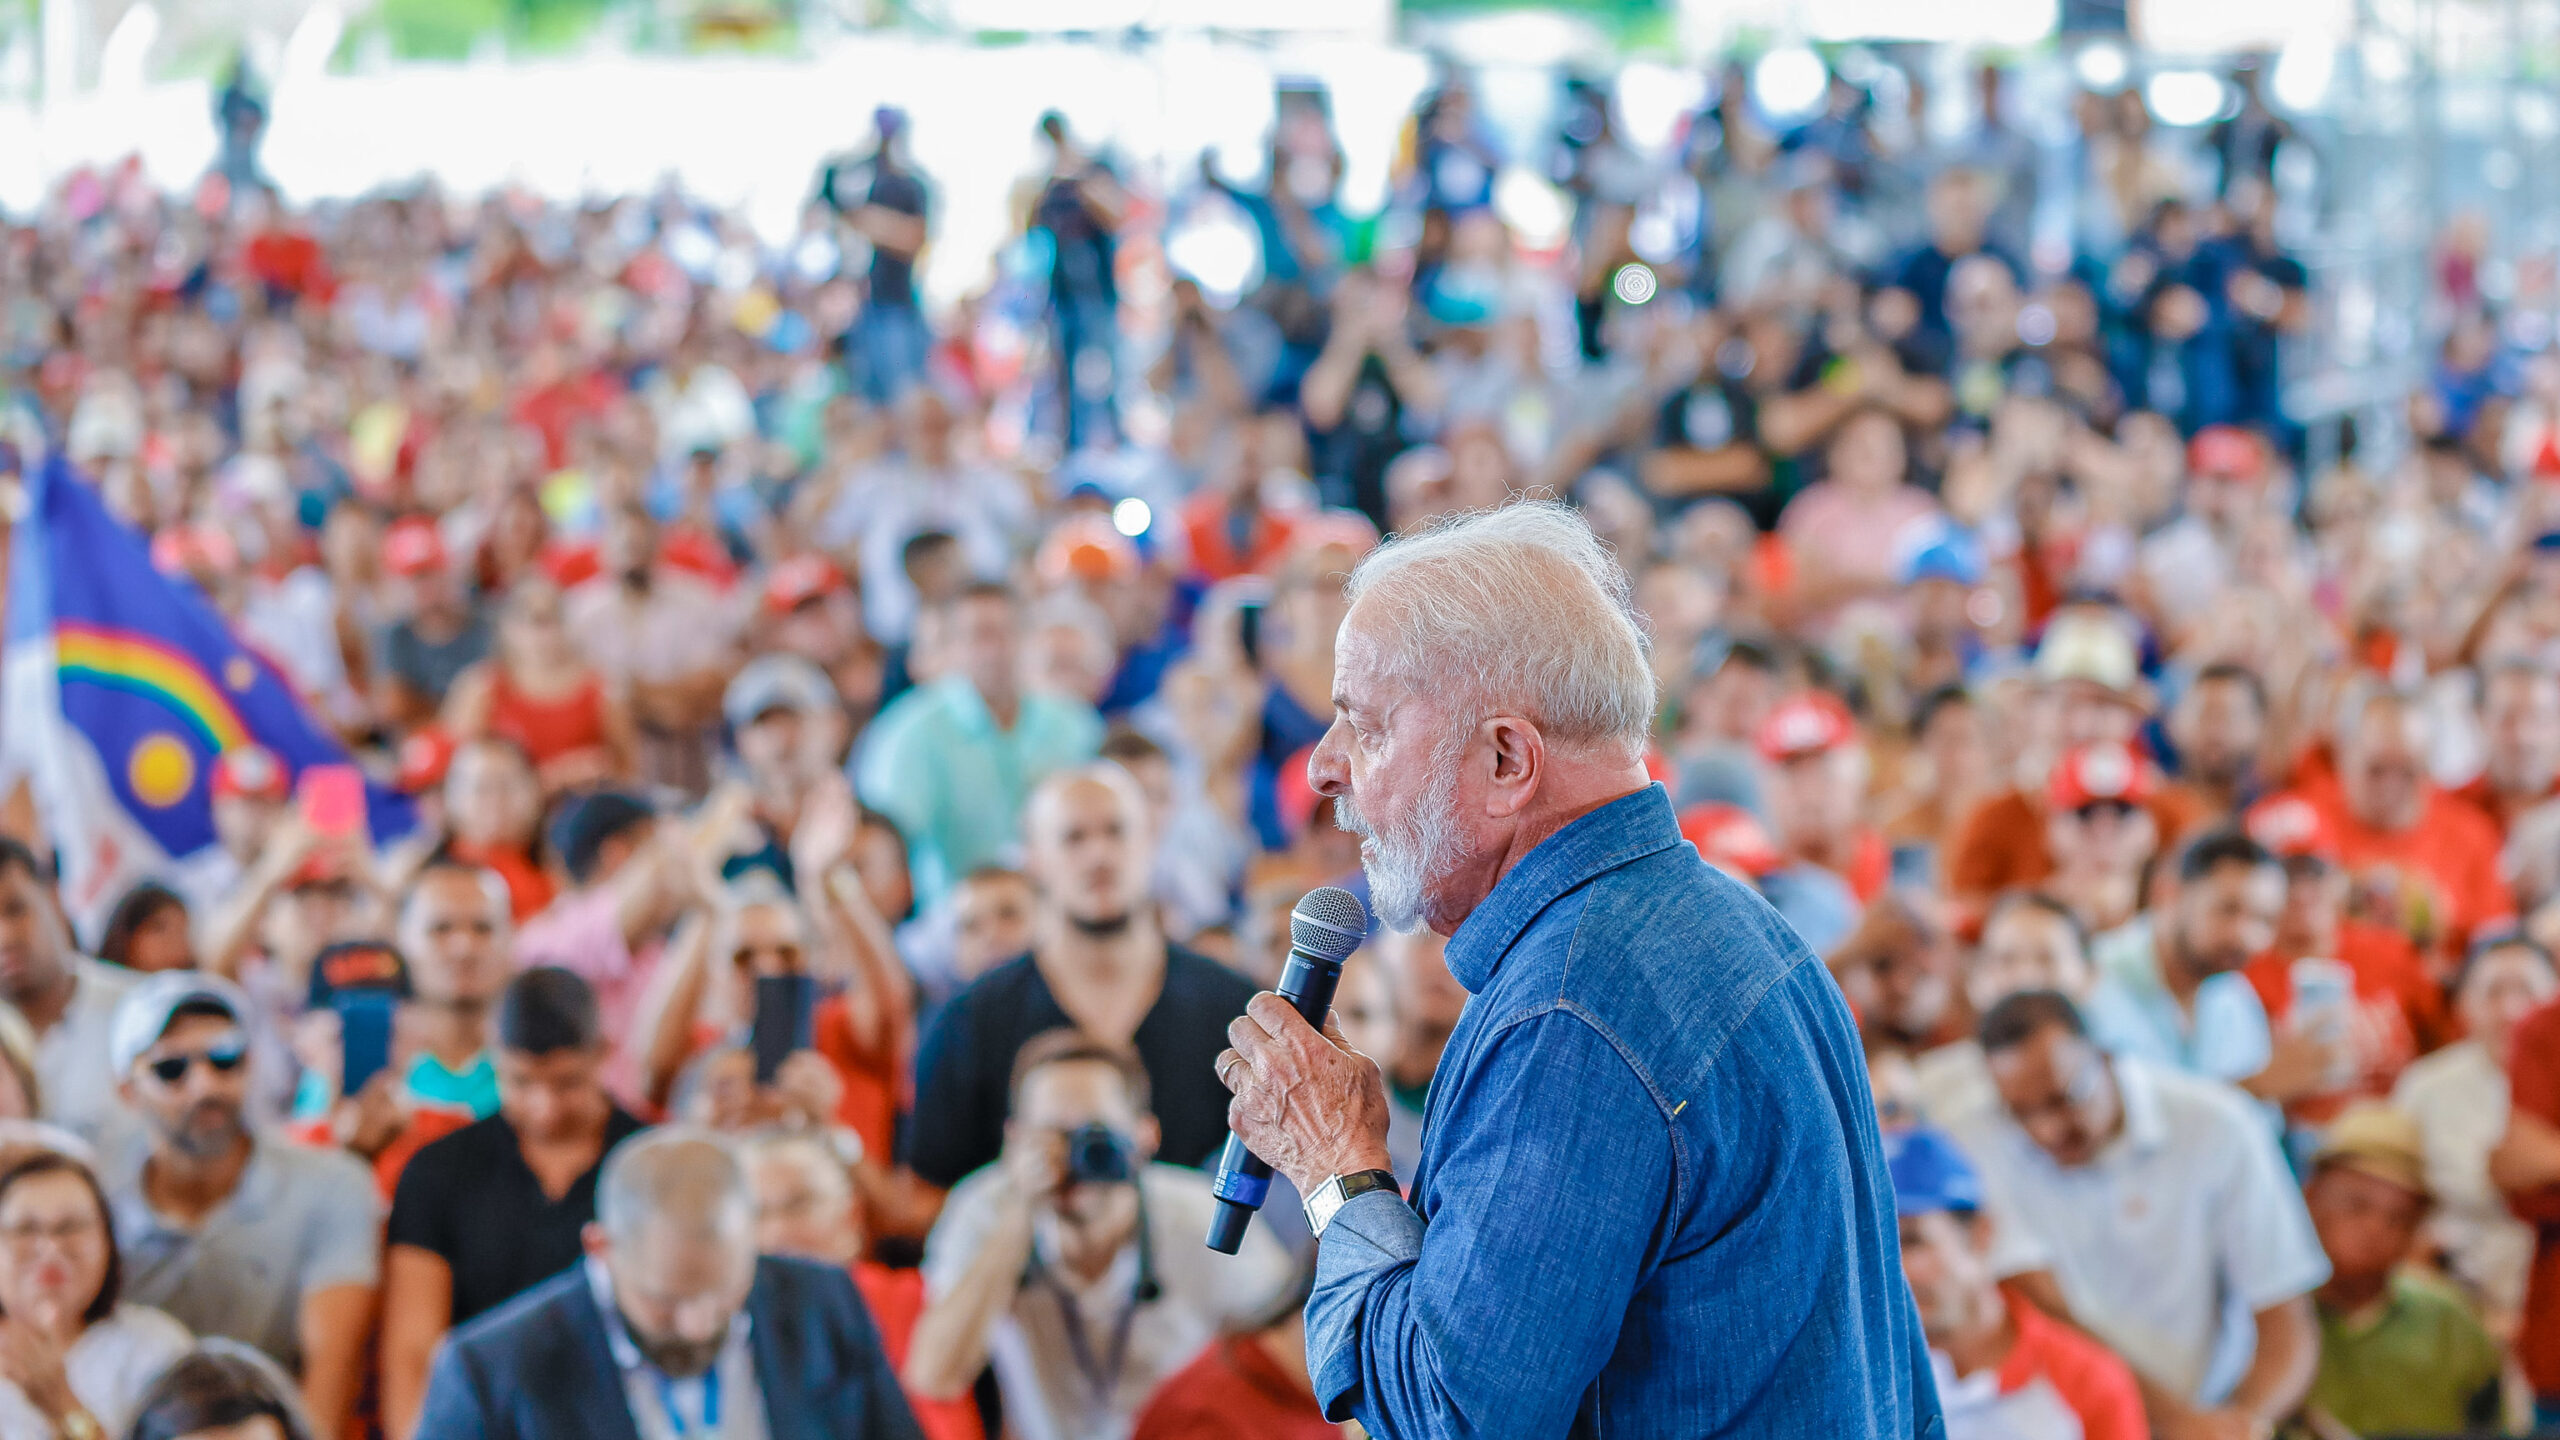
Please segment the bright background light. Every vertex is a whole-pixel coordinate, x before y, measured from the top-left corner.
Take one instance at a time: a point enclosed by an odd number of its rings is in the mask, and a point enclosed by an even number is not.
[[[2171,70],[2155,74],[2145,87],[2145,95],[2152,112],[2162,124],[2173,127],[2194,127],[2213,119],[2222,109],[2225,97],[2224,81],[2211,73],[2195,70]]]
[[[1821,59],[1810,49],[1799,45],[1772,49],[1753,66],[1751,73],[1752,95],[1772,117],[1798,117],[1808,115],[1821,103],[1829,75]]]

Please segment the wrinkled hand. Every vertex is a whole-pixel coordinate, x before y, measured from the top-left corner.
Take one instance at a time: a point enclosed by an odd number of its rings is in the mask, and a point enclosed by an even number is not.
[[[1216,1062],[1217,1074],[1235,1095],[1229,1110],[1230,1125],[1255,1154],[1293,1182],[1302,1196],[1336,1175],[1390,1167],[1386,1144],[1390,1112],[1380,1066],[1350,1046],[1331,1015],[1320,1035],[1280,996],[1267,991],[1252,998],[1245,1014],[1228,1027],[1231,1046]]]
[[[65,1368],[63,1347],[45,1330],[25,1319],[0,1319],[0,1376],[18,1387],[35,1406],[48,1416],[58,1419],[82,1407],[71,1390]]]

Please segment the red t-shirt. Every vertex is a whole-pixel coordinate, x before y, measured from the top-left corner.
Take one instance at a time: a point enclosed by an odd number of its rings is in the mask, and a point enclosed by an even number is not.
[[[880,1051],[865,1049],[856,1038],[844,996],[829,996],[817,1005],[812,1016],[813,1048],[830,1062],[842,1082],[843,1092],[836,1117],[837,1123],[860,1134],[868,1157],[887,1163],[893,1152],[895,1118],[903,1096],[904,1067],[898,1065],[896,1037],[885,1037]]]
[[[894,1269],[867,1261],[854,1264],[851,1275],[881,1336],[882,1348],[893,1371],[903,1371],[915,1326],[926,1301],[924,1282],[919,1269]],[[982,1426],[973,1401],[967,1398],[945,1401],[925,1400],[910,1393],[906,1397],[926,1440],[983,1440]]]
[[[2474,807],[2441,790],[2430,788],[2419,823],[2405,831],[2385,831],[2364,826],[2348,809],[2342,788],[2333,783],[2311,787],[2305,793],[2333,828],[2340,861],[2354,878],[2366,919],[2398,929],[2424,947],[2457,954],[2479,926],[2514,915],[2514,900],[2499,866],[2501,842],[2495,825]]]
[[[2538,1237],[2516,1349],[2520,1362],[2535,1391],[2544,1396],[2560,1395],[2560,1183],[2522,1194],[2508,1193],[2509,1208],[2520,1218],[2537,1227]],[[2513,1038],[2509,1070],[2513,1110],[2560,1126],[2560,1001],[2544,1007],[2519,1025]]]
[[[1230,1336],[1208,1345],[1196,1359],[1162,1383],[1139,1414],[1131,1440],[1340,1440],[1340,1428],[1326,1421],[1304,1382],[1285,1373],[1265,1348],[1248,1337]]]
[[[520,925],[543,911],[557,895],[557,886],[550,875],[523,852],[510,849],[486,848],[457,840],[447,847],[453,859],[493,871],[502,879],[508,891],[513,922]]]
[[[1222,496],[1205,492],[1184,505],[1181,518],[1189,544],[1192,571],[1204,580],[1219,581],[1250,573],[1269,573],[1290,545],[1296,529],[1287,515],[1267,510],[1261,512],[1246,537],[1246,545],[1239,550],[1229,523],[1229,510]]]
[[[2085,1440],[2146,1440],[2150,1432],[2134,1377],[2124,1362],[2098,1343],[2059,1323],[2004,1289],[2003,1297],[2018,1332],[2017,1342],[1998,1370],[1999,1391],[2005,1396],[2042,1379],[2080,1419]]]
[[[2415,947],[2399,933],[2380,926],[2352,921],[2341,924],[2334,959],[2349,971],[2355,1005],[2349,1019],[2348,1036],[2359,1065],[2359,1081],[2350,1088],[2297,1101],[2286,1108],[2290,1118],[2315,1125],[2327,1123],[2357,1097],[2387,1098],[2401,1071],[2418,1056],[2445,1042],[2451,1027],[2440,988],[2430,979]],[[2294,958],[2269,954],[2252,961],[2242,973],[2257,992],[2271,1024],[2280,1030],[2291,1020],[2294,1001]]]

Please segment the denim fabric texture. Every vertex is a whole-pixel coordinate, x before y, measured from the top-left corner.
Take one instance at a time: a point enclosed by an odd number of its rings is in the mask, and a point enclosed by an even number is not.
[[[1306,1332],[1309,1365],[1327,1414],[1399,1440],[1445,1437],[1753,1437],[1757,1440],[1934,1440],[1943,1428],[1924,1343],[1899,1261],[1897,1225],[1854,1020],[1827,971],[1759,897],[1706,865],[1680,836],[1668,795],[1657,785],[1599,808],[1550,837],[1514,868],[1451,938],[1448,966],[1474,997],[1449,1042],[1430,1093],[1421,1159],[1406,1200],[1378,1191],[1344,1205],[1323,1237]]]

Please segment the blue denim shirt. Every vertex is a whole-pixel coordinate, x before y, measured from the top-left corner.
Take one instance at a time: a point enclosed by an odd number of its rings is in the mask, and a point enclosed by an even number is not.
[[[1762,900],[1710,867],[1681,839],[1667,795],[1656,786],[1608,804],[1550,836],[1508,874],[1450,940],[1448,966],[1474,997],[1448,1043],[1431,1091],[1411,1202],[1377,1191],[1345,1204],[1324,1234],[1306,1327],[1309,1368],[1328,1417],[1396,1437],[1752,1437],[1756,1440],[1908,1440],[1940,1433],[1939,1403],[1899,1258],[1897,1224],[1856,1031],[1829,973]]]

